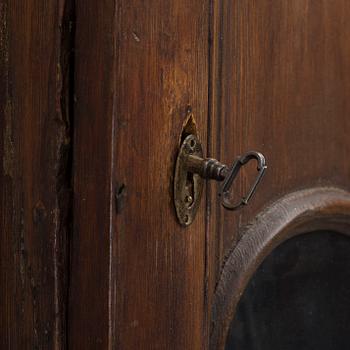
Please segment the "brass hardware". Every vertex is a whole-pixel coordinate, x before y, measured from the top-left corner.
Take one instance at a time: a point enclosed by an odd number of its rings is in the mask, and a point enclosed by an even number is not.
[[[198,157],[200,160],[203,156],[203,153],[201,145],[197,138],[193,135],[188,135],[180,147],[176,165],[174,187],[174,198],[177,216],[181,225],[186,226],[191,225],[199,206],[203,188],[203,180],[200,175],[189,171],[187,165],[188,156]]]
[[[174,199],[177,216],[181,225],[186,226],[190,225],[193,221],[199,206],[203,188],[203,179],[212,179],[223,182],[219,195],[221,199],[221,203],[227,210],[236,210],[242,206],[247,204],[255,192],[267,168],[265,158],[261,153],[253,151],[248,152],[242,156],[237,157],[231,168],[215,159],[209,158],[203,159],[203,153],[201,145],[199,141],[195,135],[190,135],[185,138],[180,148],[176,164],[174,184]],[[250,161],[255,159],[257,162],[257,168],[258,174],[252,186],[246,196],[236,203],[231,201],[230,189],[241,168]]]

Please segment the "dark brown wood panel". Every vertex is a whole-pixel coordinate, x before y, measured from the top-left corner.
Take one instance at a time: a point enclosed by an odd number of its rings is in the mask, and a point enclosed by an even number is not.
[[[112,259],[117,259],[112,253],[115,236],[113,229],[113,195],[112,174],[114,165],[113,156],[113,140],[115,113],[115,93],[114,88],[116,60],[116,1],[95,1],[77,0],[76,5],[75,67],[74,149],[73,169],[74,185],[74,227],[72,236],[68,327],[69,349],[111,349],[114,332],[111,325],[115,316],[112,309],[112,299],[111,290],[113,283]]]
[[[350,41],[349,2],[345,0],[276,1],[272,0],[254,1],[223,1],[222,3],[222,27],[217,36],[222,37],[222,42],[218,47],[220,60],[222,64],[221,83],[217,91],[219,97],[220,119],[212,120],[212,128],[217,131],[217,145],[222,160],[230,162],[236,155],[251,149],[259,150],[266,155],[269,167],[263,182],[250,205],[235,213],[223,211],[213,219],[218,220],[222,224],[212,228],[211,236],[218,240],[211,252],[211,261],[219,268],[239,237],[240,228],[253,219],[257,212],[277,198],[296,189],[330,184],[349,189],[350,168],[348,164],[350,120]],[[238,178],[237,191],[243,193],[249,182],[249,175]],[[211,216],[217,215],[214,209]]]
[[[206,146],[208,103],[208,40],[209,2],[197,0],[191,1],[128,1],[119,1],[118,38],[118,59],[117,76],[115,183],[116,189],[123,187],[127,195],[124,206],[117,215],[115,232],[117,243],[115,250],[117,275],[116,290],[116,347],[122,349],[206,349],[205,327],[205,204],[203,200],[200,212],[195,221],[189,228],[182,228],[178,225],[173,204],[172,183],[176,154],[183,125],[191,115],[195,120],[200,138]]]
[[[325,1],[227,1],[219,1],[216,8],[217,18],[214,39],[217,43],[213,54],[220,67],[215,72],[221,83],[213,87],[212,98],[218,102],[213,111],[221,117],[211,119],[211,133],[217,137],[211,144],[211,148],[222,161],[230,162],[236,155],[252,149],[265,153],[268,163],[268,171],[254,198],[248,206],[237,212],[227,212],[217,207],[214,196],[210,200],[211,206],[210,223],[209,260],[211,265],[210,296],[221,276],[220,272],[224,262],[245,230],[246,225],[253,222],[257,213],[277,199],[289,192],[304,188],[331,185],[349,189],[350,168],[347,163],[350,146],[348,139],[350,128],[350,60],[349,25],[350,6],[346,0]],[[237,180],[235,190],[242,195],[249,185],[252,173],[248,171]]]
[[[348,0],[304,0],[286,1],[264,0],[151,1],[131,0],[60,0],[55,2],[36,0],[0,0],[0,117],[2,166],[0,172],[1,215],[0,274],[0,346],[11,349],[208,349],[209,326],[223,315],[225,304],[219,305],[212,320],[210,314],[217,284],[227,257],[236,269],[235,245],[242,237],[244,227],[264,208],[286,194],[305,188],[333,186],[350,190],[348,165],[350,120],[350,6]],[[180,227],[176,220],[172,194],[174,165],[183,127],[189,120],[203,144],[205,154],[229,164],[237,155],[249,150],[258,150],[266,155],[269,169],[250,205],[237,212],[227,212],[217,204],[218,184],[209,183],[194,224],[187,228]],[[245,193],[252,175],[249,169],[236,183],[237,193]],[[222,329],[217,328],[217,339],[224,344]],[[225,299],[228,285],[221,279]]]
[[[70,173],[68,163],[70,155],[69,74],[68,64],[70,59],[69,44],[64,38],[69,38],[71,7],[68,1],[45,1],[1,0],[0,6],[0,128],[2,135],[0,139],[0,150],[2,162],[0,173],[1,213],[0,230],[1,234],[0,253],[0,347],[4,349],[65,349],[66,257],[66,249],[70,195]]]
[[[172,200],[172,181],[175,159],[183,126],[190,116],[196,121],[199,136],[206,145],[208,92],[208,29],[209,7],[207,2],[164,1],[106,1],[98,2],[77,0],[76,9],[77,16],[76,37],[76,79],[74,175],[74,228],[71,255],[72,260],[69,327],[71,348],[170,349],[203,349],[206,341],[202,335],[204,329],[205,227],[204,204],[195,224],[188,229],[181,228],[176,221]]]

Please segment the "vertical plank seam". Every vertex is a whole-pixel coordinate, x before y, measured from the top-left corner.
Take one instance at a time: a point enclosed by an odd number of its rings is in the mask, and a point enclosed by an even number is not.
[[[59,20],[60,32],[59,43],[59,75],[61,79],[59,95],[60,101],[60,112],[64,129],[63,139],[60,140],[58,166],[56,189],[56,193],[58,197],[58,208],[60,212],[60,219],[58,231],[55,237],[55,256],[54,261],[55,267],[55,294],[56,312],[61,314],[60,323],[55,325],[56,331],[54,345],[56,349],[61,349],[68,348],[68,299],[70,284],[70,238],[72,232],[73,208],[73,148],[74,126],[74,77],[75,57],[74,53],[75,39],[75,0],[63,0],[59,4],[60,17]],[[57,234],[64,235],[64,237],[57,237],[65,246],[56,247]],[[63,274],[60,278],[57,264],[62,264]],[[65,255],[61,257],[62,261],[59,260],[63,250]]]
[[[60,4],[62,12],[60,19],[60,41],[59,66],[61,78],[60,101],[60,111],[65,128],[65,134],[67,145],[62,144],[59,162],[59,171],[58,176],[62,176],[61,189],[59,181],[57,183],[58,206],[61,212],[61,220],[64,219],[64,222],[60,222],[61,228],[59,233],[64,235],[63,240],[65,247],[58,247],[65,250],[63,265],[64,274],[61,278],[61,285],[57,285],[55,290],[61,300],[62,305],[61,334],[62,340],[58,330],[56,330],[55,348],[60,349],[68,349],[69,329],[68,324],[69,320],[68,309],[68,298],[70,287],[70,262],[71,246],[72,224],[74,218],[73,207],[73,155],[74,133],[74,90],[75,56],[74,52],[75,44],[75,0],[64,0]],[[64,197],[60,199],[60,192],[63,190]],[[55,280],[57,284],[58,275],[56,275]],[[57,257],[55,257],[55,263],[57,266]],[[59,250],[56,254],[62,254]],[[61,302],[56,298],[55,302]]]
[[[210,223],[211,201],[211,188],[208,184],[206,187],[205,224],[205,240],[204,263],[204,306],[204,312],[203,329],[205,350],[207,349],[209,340],[208,326],[209,314],[209,276],[210,268],[209,270],[210,256]],[[215,24],[215,11],[214,6],[215,0],[209,0],[208,4],[209,9],[208,32],[208,90],[207,95],[208,101],[207,124],[207,152],[210,157],[212,150],[211,144],[212,132],[212,103],[213,95],[212,97],[213,90],[212,86],[213,82],[213,49],[214,51],[213,45],[215,30],[214,26]]]
[[[221,143],[220,139],[221,131],[221,103],[222,69],[221,60],[222,62],[222,26],[223,0],[210,0],[209,9],[209,16],[210,14],[208,33],[208,101],[207,145],[208,155],[220,159],[221,157]],[[220,237],[219,232],[221,217],[220,207],[216,203],[212,189],[218,187],[214,184],[210,185],[208,184],[206,188],[206,217],[205,230],[206,234],[205,241],[205,306],[205,318],[204,322],[206,343],[206,349],[209,345],[211,314],[211,290],[210,265],[214,262],[211,258],[211,241]],[[215,212],[214,227],[213,231],[212,224],[211,220],[213,217],[212,208]]]
[[[116,95],[115,91],[116,85],[116,72],[117,46],[118,25],[117,21],[118,15],[118,11],[117,0],[114,0],[114,5],[113,22],[114,26],[113,35],[113,55],[112,82],[111,82],[113,89],[111,125],[111,143],[110,147],[111,151],[110,172],[110,203],[109,208],[110,212],[109,219],[109,270],[108,311],[108,348],[111,350],[114,348],[115,340],[115,335],[114,333],[116,317],[115,312],[115,289],[116,277],[115,268],[113,262],[114,243],[116,242],[114,231],[115,203],[114,199],[115,197],[114,181],[115,145],[115,129],[116,107]]]
[[[208,131],[207,147],[209,155],[219,159],[221,159],[222,154],[221,149],[222,102],[222,50],[223,40],[222,36],[223,20],[223,0],[211,0],[210,9],[208,62],[209,68],[208,72],[209,76],[208,83]],[[211,320],[211,309],[212,293],[214,292],[217,278],[214,276],[210,276],[211,269],[210,264],[216,263],[216,259],[214,260],[212,255],[216,253],[218,245],[217,241],[221,239],[221,224],[222,214],[220,206],[216,203],[216,194],[212,190],[216,191],[218,185],[213,184],[206,186],[206,241],[205,264],[205,326],[206,348],[209,348],[212,318]],[[213,248],[211,243],[214,239],[215,252],[210,252]],[[217,266],[214,271],[217,272]]]

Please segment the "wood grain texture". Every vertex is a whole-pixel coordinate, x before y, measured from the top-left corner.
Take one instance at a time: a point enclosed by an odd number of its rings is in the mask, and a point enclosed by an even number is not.
[[[249,149],[258,149],[266,155],[269,167],[267,175],[254,200],[248,208],[235,214],[225,213],[224,220],[225,230],[224,246],[228,249],[237,238],[237,226],[247,221],[258,209],[282,195],[298,188],[304,188],[324,184],[332,184],[349,189],[350,168],[347,161],[350,145],[348,141],[350,104],[350,43],[348,39],[350,32],[350,25],[347,19],[350,14],[350,7],[348,1],[309,1],[277,2],[269,1],[237,1],[224,3],[223,45],[222,104],[222,147],[223,158],[228,161],[236,155]],[[242,178],[239,185],[242,190],[247,187],[247,179]]]
[[[286,240],[299,234],[308,233],[320,230],[329,230],[350,235],[350,193],[336,188],[325,187],[298,191],[282,198],[262,212],[247,226],[241,239],[229,255],[220,277],[220,281],[216,289],[213,305],[212,314],[213,322],[211,328],[210,349],[224,349],[227,333],[235,312],[236,307],[249,281],[264,259],[278,246]]]
[[[69,37],[70,5],[69,1],[43,1],[1,0],[0,5],[0,109],[1,113],[0,124],[0,150],[2,162],[0,173],[1,216],[0,227],[1,236],[0,251],[0,345],[1,349],[65,349],[66,288],[67,254],[66,244],[69,227],[68,220],[70,204],[70,174],[68,164],[71,144],[70,135],[69,95],[68,91],[70,50],[64,37]]]
[[[200,213],[189,228],[180,228],[175,215],[172,192],[175,161],[183,125],[191,115],[196,121],[199,137],[205,145],[207,137],[208,89],[208,39],[209,3],[205,1],[167,1],[153,0],[147,2],[135,0],[119,2],[118,39],[118,65],[116,85],[117,99],[116,108],[115,183],[124,184],[127,194],[126,204],[115,220],[117,243],[115,249],[117,276],[116,289],[116,347],[122,349],[205,349],[207,345],[203,332],[206,327],[204,320],[206,311],[204,307],[205,287],[205,206],[202,200]]]
[[[222,159],[221,148],[221,133],[222,126],[221,122],[222,68],[222,49],[223,37],[222,33],[223,17],[223,2],[220,0],[211,0],[209,39],[210,46],[209,59],[209,95],[208,136],[207,141],[208,157],[220,160]],[[209,337],[211,320],[211,311],[212,300],[217,281],[217,277],[221,270],[220,258],[217,254],[222,250],[221,243],[223,225],[221,224],[223,209],[218,203],[218,199],[219,183],[212,181],[207,181],[206,186],[206,288],[205,292],[206,302],[205,307],[207,311],[206,324],[206,332],[204,335],[208,341]]]
[[[75,70],[74,147],[73,171],[74,187],[74,226],[71,245],[71,260],[68,325],[69,349],[111,349],[113,336],[112,320],[115,316],[112,312],[112,302],[111,289],[114,283],[111,262],[112,258],[117,259],[111,252],[116,237],[113,228],[114,202],[112,174],[114,165],[113,156],[113,140],[115,116],[115,93],[114,89],[116,60],[116,1],[93,1],[77,0],[76,5]]]
[[[197,124],[199,137],[206,142],[207,125],[208,85],[207,57],[208,51],[208,3],[200,1],[150,1],[106,1],[98,2],[77,0],[76,5],[77,18],[76,37],[76,85],[74,173],[74,234],[73,238],[69,326],[71,348],[166,349],[205,349],[202,333],[204,326],[204,290],[205,230],[204,209],[190,229],[182,229],[176,221],[172,199],[172,181],[176,154],[184,122],[192,115]]]
[[[334,1],[230,1],[222,0],[221,27],[217,29],[216,36],[221,39],[221,45],[217,45],[218,61],[222,63],[220,84],[216,89],[219,117],[211,120],[213,133],[217,134],[217,140],[211,139],[212,145],[223,161],[229,162],[236,155],[251,149],[255,149],[265,154],[268,164],[268,171],[254,198],[247,207],[234,213],[216,209],[210,221],[220,223],[213,226],[209,234],[212,238],[210,258],[213,266],[212,284],[218,283],[222,286],[226,277],[217,272],[245,233],[244,227],[265,207],[289,192],[304,188],[333,185],[349,189],[350,168],[347,160],[350,148],[347,136],[350,130],[350,62],[349,21],[350,7],[347,1],[338,0]],[[242,194],[249,185],[250,176],[248,172],[237,181],[235,191]],[[222,316],[219,311],[215,311],[213,323]],[[225,305],[221,305],[219,310],[224,310]],[[212,339],[212,349],[216,348]],[[217,340],[217,333],[213,337]]]
[[[215,198],[210,199],[211,211],[210,221],[218,223],[211,226],[209,234],[214,242],[210,241],[210,263],[215,274],[211,279],[214,286],[219,281],[221,266],[243,233],[242,229],[265,207],[286,194],[304,188],[333,185],[349,190],[350,168],[348,164],[350,120],[350,43],[348,39],[350,32],[350,24],[347,19],[350,14],[350,3],[345,0],[329,1],[325,0],[279,1],[268,0],[258,1],[230,1],[222,0],[221,25],[216,32],[216,37],[221,39],[217,55],[222,66],[219,85],[216,94],[220,118],[213,118],[211,122],[213,131],[217,136],[217,143],[212,147],[224,162],[230,162],[236,155],[252,149],[258,150],[265,154],[268,164],[267,173],[255,196],[248,206],[234,213],[216,210]],[[249,185],[250,177],[249,172],[237,179],[235,191],[243,194]]]
[[[233,314],[235,302],[227,288],[243,287],[256,266],[246,264],[238,283],[232,279],[242,256],[263,257],[257,250],[243,250],[250,237],[243,228],[265,207],[288,193],[306,188],[335,186],[350,191],[348,166],[350,119],[350,5],[348,0],[243,1],[213,0],[204,1],[78,0],[43,1],[39,0],[0,0],[0,130],[0,151],[3,162],[0,173],[1,212],[0,309],[0,344],[2,348],[23,349],[208,349],[209,324],[212,328],[211,344],[223,344],[225,328]],[[266,177],[248,207],[233,213],[218,207],[217,184],[209,183],[197,217],[189,228],[181,228],[176,221],[172,194],[174,166],[183,125],[192,117],[206,154],[229,164],[239,154],[254,148],[266,155],[269,167]],[[337,219],[345,195],[340,189],[307,201],[307,195],[293,203],[300,210],[322,211],[316,202],[329,203],[323,208]],[[249,171],[237,180],[236,191],[242,194],[249,185]],[[289,220],[292,208],[281,205]],[[74,184],[73,198],[70,190],[72,176]],[[227,258],[226,271],[220,272]],[[273,232],[265,230],[264,239]],[[68,242],[71,223],[74,227]],[[283,231],[275,228],[276,237]],[[220,304],[220,297],[229,301]],[[271,223],[278,225],[278,218]]]

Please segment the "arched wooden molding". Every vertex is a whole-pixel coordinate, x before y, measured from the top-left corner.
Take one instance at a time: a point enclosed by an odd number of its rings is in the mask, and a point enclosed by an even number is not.
[[[318,230],[331,230],[345,234],[350,234],[350,193],[341,189],[328,187],[303,190],[288,195],[279,200],[258,215],[255,219],[247,228],[241,239],[230,254],[224,266],[214,297],[212,312],[212,318],[210,344],[210,350],[224,349],[228,330],[235,313],[236,307],[249,281],[264,259],[279,245],[288,239],[299,234],[312,232]]]

